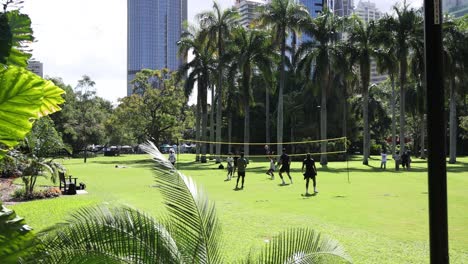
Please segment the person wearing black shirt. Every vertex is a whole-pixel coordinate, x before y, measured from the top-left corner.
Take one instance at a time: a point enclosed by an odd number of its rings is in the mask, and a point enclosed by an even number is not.
[[[286,149],[283,149],[283,153],[280,157],[279,163],[281,164],[281,169],[280,167],[279,175],[282,181],[283,186],[284,185],[286,184],[281,173],[286,172],[290,180],[291,184],[293,183],[292,178],[290,175],[290,158],[286,152]]]
[[[248,162],[244,157],[244,153],[242,152],[241,152],[240,157],[237,161],[238,171],[238,176],[235,189],[238,189],[239,179],[242,178],[241,187],[242,190],[244,187],[244,185],[245,173]]]
[[[306,159],[304,159],[302,167],[302,171],[304,174],[304,178],[306,181],[306,195],[309,195],[308,189],[309,185],[309,180],[312,179],[313,181],[314,193],[318,193],[317,189],[316,188],[316,179],[317,171],[314,160],[309,153],[306,155]],[[304,166],[305,168],[305,174],[304,171]]]

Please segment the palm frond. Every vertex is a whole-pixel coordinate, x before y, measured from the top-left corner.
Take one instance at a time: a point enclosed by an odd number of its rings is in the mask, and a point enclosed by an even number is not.
[[[151,155],[156,164],[155,169],[156,182],[159,184],[169,215],[168,229],[178,246],[184,259],[189,262],[202,263],[223,263],[220,251],[220,228],[214,204],[208,200],[203,191],[197,187],[196,183],[190,178],[177,171],[169,161],[164,157],[153,143],[149,142],[141,148],[146,152]]]
[[[84,208],[71,215],[67,222],[59,224],[45,230],[41,234],[43,248],[24,261],[34,263],[41,261],[45,263],[182,263],[178,248],[170,235],[162,225],[147,215],[129,207],[118,207],[98,206],[89,208]]]
[[[348,262],[348,263],[352,263],[351,257],[347,254],[342,246],[336,241],[322,235],[318,232],[308,228],[294,228],[281,233],[277,236],[273,237],[271,241],[267,244],[259,255],[255,257],[250,256],[250,260],[246,261],[248,263],[270,263],[275,264],[292,263],[296,264],[303,263],[319,263],[327,258],[338,258]]]

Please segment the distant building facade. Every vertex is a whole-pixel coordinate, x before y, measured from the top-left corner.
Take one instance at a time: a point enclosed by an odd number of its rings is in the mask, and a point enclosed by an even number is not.
[[[258,10],[259,6],[264,5],[270,1],[264,0],[236,0],[234,7],[238,10],[240,16],[239,20],[239,24],[245,27],[248,27],[252,21],[256,19],[259,15],[259,14]]]
[[[28,63],[28,64],[27,68],[34,73],[43,78],[43,63],[39,61],[34,60],[30,60]]]
[[[131,95],[133,90],[131,82],[135,77],[136,73],[145,68],[154,69],[158,69],[167,68],[171,70],[177,70],[185,58],[178,56],[178,49],[177,44],[183,29],[183,22],[187,20],[187,0],[127,0],[127,95]]]
[[[355,9],[354,8],[354,13],[364,21],[368,23],[373,20],[379,20],[384,14],[378,10],[375,3],[369,1],[360,1]],[[371,68],[370,83],[377,84],[387,79],[389,75],[383,74],[379,74],[377,68],[377,64],[375,59],[371,58]]]
[[[352,15],[353,11],[353,0],[333,0],[332,3],[333,6],[332,7],[333,11],[336,16],[345,17]]]
[[[448,13],[456,17],[460,17],[466,14],[468,14],[468,0],[444,0],[443,2],[443,6],[442,10],[444,13]]]

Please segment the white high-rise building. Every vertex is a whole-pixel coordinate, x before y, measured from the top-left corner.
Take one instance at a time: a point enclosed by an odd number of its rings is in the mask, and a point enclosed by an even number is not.
[[[333,0],[332,2],[333,4],[332,9],[333,7],[333,11],[336,16],[345,17],[346,17],[350,16],[353,12],[353,0]]]
[[[240,15],[239,24],[245,27],[248,27],[252,21],[258,17],[259,13],[257,10],[259,6],[263,5],[269,2],[269,0],[236,0],[235,5]]]
[[[376,20],[380,19],[383,15],[377,8],[375,3],[368,0],[366,1],[360,1],[354,11],[355,14],[368,24],[369,21]],[[375,59],[371,58],[371,69],[370,82],[376,84],[381,82],[387,79],[388,75],[384,74],[380,74],[377,70],[377,64]]]
[[[28,63],[28,64],[27,68],[34,73],[41,77],[43,77],[43,63],[39,61],[34,60],[30,60]]]

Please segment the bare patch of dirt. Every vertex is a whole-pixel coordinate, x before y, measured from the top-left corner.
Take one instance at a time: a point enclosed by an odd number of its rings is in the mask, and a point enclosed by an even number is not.
[[[20,188],[22,186],[13,183],[14,179],[10,178],[0,178],[0,199],[5,205],[9,205],[18,203],[19,202],[14,200],[13,201],[12,196],[16,189]]]

